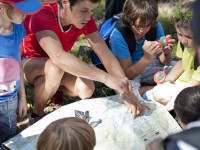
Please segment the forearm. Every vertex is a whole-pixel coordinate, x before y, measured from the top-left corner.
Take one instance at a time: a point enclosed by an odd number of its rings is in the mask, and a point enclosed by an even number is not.
[[[101,82],[105,82],[106,79],[108,75],[107,73],[93,66],[91,66],[82,61],[78,58],[70,53],[63,52],[56,56],[57,57],[52,58],[53,63],[64,71],[69,73],[75,76],[81,77],[84,78]]]
[[[166,65],[167,65],[171,62],[172,58],[172,53],[170,51],[170,53],[166,55],[165,56],[163,52],[162,54],[158,56],[158,58],[161,64]]]
[[[19,88],[19,100],[23,100],[26,99],[25,87],[24,84],[23,71],[22,66],[21,68],[21,80]]]
[[[171,81],[175,81],[184,71],[182,65],[182,60],[179,60],[173,67],[169,73],[167,74],[167,78],[171,80]]]
[[[146,57],[142,57],[137,63],[133,64],[129,67],[125,69],[125,73],[127,77],[131,80],[133,79],[142,73],[146,67],[150,64],[151,61],[147,59],[144,58]]]

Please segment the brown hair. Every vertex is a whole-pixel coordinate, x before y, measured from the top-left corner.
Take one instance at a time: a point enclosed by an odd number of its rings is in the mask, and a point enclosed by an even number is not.
[[[129,26],[130,26],[134,25],[136,20],[139,18],[140,20],[140,25],[144,27],[151,26],[155,24],[158,14],[158,5],[156,0],[126,0],[126,1],[124,5],[121,17],[123,22],[124,23]]]
[[[179,27],[187,29],[190,29],[190,25],[192,17],[192,8],[195,1],[196,0],[186,0],[184,1],[179,5],[176,6],[173,11],[173,17],[175,25],[175,26],[179,28]]]
[[[100,3],[101,0],[69,0],[70,4],[70,8],[71,8],[76,4],[79,2],[88,1],[94,3]],[[58,0],[59,5],[60,3],[61,9],[63,7],[62,4],[62,0]]]
[[[8,3],[4,2],[0,2],[0,7],[4,7],[6,15],[7,15],[9,19],[12,19],[13,11],[14,13],[15,8]]]
[[[39,137],[37,145],[37,150],[93,150],[94,147],[96,143],[95,134],[93,129],[85,120],[78,118],[72,117],[68,117],[70,118],[64,118],[53,122],[49,125],[46,128]]]
[[[186,88],[179,93],[175,101],[174,108],[175,113],[182,123],[186,125],[191,122],[200,119],[200,86],[196,86],[192,87]]]

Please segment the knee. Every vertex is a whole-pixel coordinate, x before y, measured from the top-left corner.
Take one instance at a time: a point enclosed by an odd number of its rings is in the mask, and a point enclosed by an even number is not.
[[[94,83],[89,84],[91,85],[79,84],[79,86],[77,90],[78,90],[78,94],[81,99],[83,99],[90,98],[94,92],[95,88]]]
[[[55,80],[56,78],[56,81],[60,81],[62,78],[64,74],[64,71],[52,63],[49,65],[47,65],[49,66],[45,68],[45,73],[46,79],[51,80]]]

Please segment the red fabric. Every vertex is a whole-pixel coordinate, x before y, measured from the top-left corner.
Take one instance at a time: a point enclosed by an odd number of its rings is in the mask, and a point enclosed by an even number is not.
[[[31,16],[27,16],[24,22],[24,26],[25,26],[27,32],[27,36],[24,38],[22,48],[22,57],[32,58],[37,57],[48,57],[46,53],[41,47],[38,42],[34,33],[44,30],[51,30],[55,32],[60,40],[63,47],[63,48],[66,52],[71,50],[72,46],[73,46],[77,39],[81,34],[86,34],[84,35],[90,34],[96,31],[97,31],[97,26],[92,16],[90,20],[82,29],[79,29],[72,25],[70,29],[66,32],[63,32],[61,28],[60,27],[58,17],[58,6],[57,2],[46,2],[45,4],[44,2],[44,7],[37,13]]]

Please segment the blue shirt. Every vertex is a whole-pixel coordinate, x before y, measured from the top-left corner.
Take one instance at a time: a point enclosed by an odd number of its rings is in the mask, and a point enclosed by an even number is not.
[[[21,78],[20,63],[20,45],[24,36],[25,36],[26,32],[23,25],[21,24],[13,24],[13,31],[12,33],[8,35],[4,35],[0,34],[0,73],[0,101],[4,100],[14,95],[18,92]]]
[[[124,38],[122,34],[115,28],[112,32],[110,38],[110,43],[109,41],[110,47],[110,48],[115,56],[120,59],[127,59],[131,57],[132,61],[133,65],[134,64],[141,59],[144,55],[144,53],[142,47],[144,43],[145,42],[139,43],[136,42],[135,50],[133,50],[133,52],[132,57],[129,51],[129,49],[127,43],[126,43]],[[157,26],[156,39],[154,40],[159,40],[160,38],[160,37],[164,36],[164,31],[162,26],[160,22],[158,20],[157,22]],[[144,37],[144,41],[146,38],[147,37]]]

